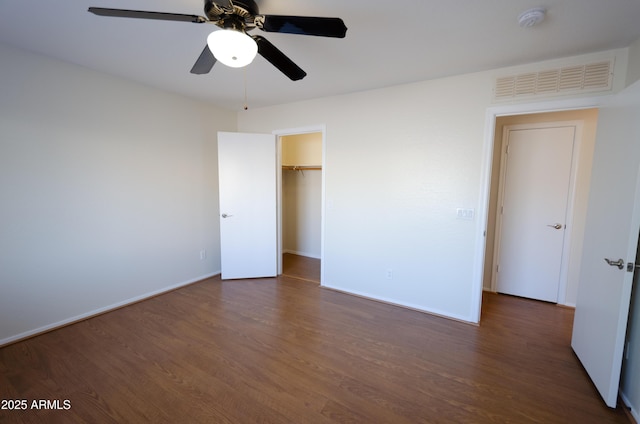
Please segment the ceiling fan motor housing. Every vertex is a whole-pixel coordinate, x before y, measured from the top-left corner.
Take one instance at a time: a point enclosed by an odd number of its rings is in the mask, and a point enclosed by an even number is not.
[[[257,4],[252,0],[237,0],[233,1],[233,10],[228,10],[219,6],[214,0],[206,0],[204,10],[205,14],[209,20],[218,26],[225,29],[234,29],[242,31],[249,31],[255,28],[255,17],[259,12]]]

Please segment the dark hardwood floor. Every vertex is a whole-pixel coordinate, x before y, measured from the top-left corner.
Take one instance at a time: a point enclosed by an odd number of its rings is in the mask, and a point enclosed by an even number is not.
[[[324,289],[312,282],[283,276],[269,279],[222,281],[215,277],[0,349],[0,400],[28,400],[28,410],[0,410],[0,423],[449,423],[628,423],[623,411],[606,408],[569,347],[573,311],[544,303],[485,293],[482,324],[478,327]],[[33,399],[69,401],[70,409],[31,409]]]

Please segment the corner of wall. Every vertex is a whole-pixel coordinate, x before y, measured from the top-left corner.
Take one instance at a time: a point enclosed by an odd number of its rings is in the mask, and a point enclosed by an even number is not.
[[[631,85],[640,79],[640,38],[633,43],[629,46],[628,51],[628,59],[626,81],[626,87]]]

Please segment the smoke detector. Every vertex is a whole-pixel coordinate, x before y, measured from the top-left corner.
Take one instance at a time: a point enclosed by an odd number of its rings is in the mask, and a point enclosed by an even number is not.
[[[526,28],[532,27],[539,24],[545,19],[546,9],[542,8],[534,8],[525,11],[518,16],[518,22],[521,27]]]

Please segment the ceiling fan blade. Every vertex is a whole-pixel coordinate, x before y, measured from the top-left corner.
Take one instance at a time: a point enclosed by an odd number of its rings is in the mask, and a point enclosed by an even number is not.
[[[299,80],[303,78],[308,74],[303,70],[265,38],[260,36],[251,36],[256,42],[258,46],[258,53],[293,81]]]
[[[98,7],[89,7],[88,11],[100,16],[134,18],[185,22],[202,23],[209,22],[205,17],[196,15],[179,14],[158,12],[117,9],[102,8]]]
[[[257,15],[255,21],[257,26],[267,32],[275,32],[295,34],[321,36],[327,37],[344,38],[346,34],[347,28],[341,18],[319,17],[293,16],[279,15]]]
[[[192,74],[196,74],[200,75],[209,73],[216,62],[216,60],[207,44],[205,47],[198,58],[190,71]]]

